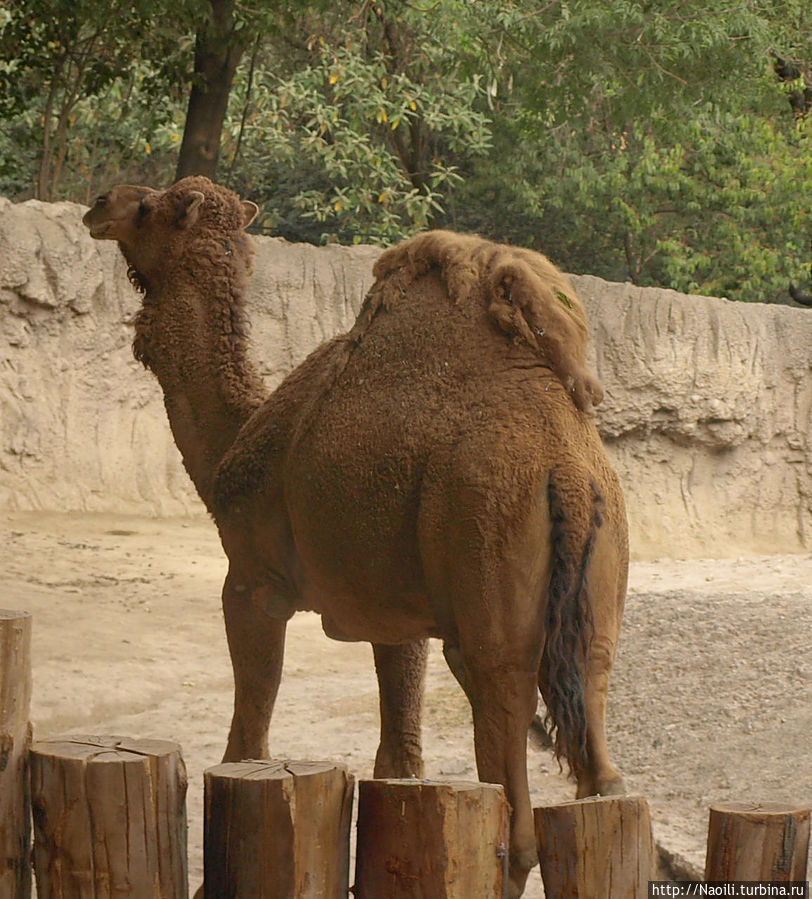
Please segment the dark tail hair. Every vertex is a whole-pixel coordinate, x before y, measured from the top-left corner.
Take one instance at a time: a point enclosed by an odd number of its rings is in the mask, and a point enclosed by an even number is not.
[[[552,528],[551,537],[552,561],[545,619],[545,639],[539,671],[539,684],[547,709],[545,724],[551,736],[555,755],[559,762],[566,758],[571,774],[577,775],[587,766],[587,731],[584,690],[588,649],[592,634],[592,619],[588,593],[588,573],[598,533],[603,521],[604,500],[594,480],[573,469],[551,471],[548,489],[548,496]]]

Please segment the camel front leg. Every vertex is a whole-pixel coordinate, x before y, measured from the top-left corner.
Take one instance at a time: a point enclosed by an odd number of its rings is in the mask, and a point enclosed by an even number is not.
[[[379,686],[381,729],[381,736],[374,769],[374,777],[379,778],[422,777],[424,769],[422,755],[422,701],[428,651],[428,640],[424,640],[400,645],[372,644]]]
[[[223,610],[235,684],[233,716],[226,750],[223,758],[224,762],[268,757],[268,729],[281,677],[287,619],[270,617],[260,604],[252,603],[252,593],[235,585],[230,574],[223,588]]]

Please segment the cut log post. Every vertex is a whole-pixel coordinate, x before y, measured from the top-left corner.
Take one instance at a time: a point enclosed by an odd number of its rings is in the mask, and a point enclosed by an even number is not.
[[[349,869],[349,841],[354,779],[343,766],[329,762],[307,761],[260,760],[224,763],[204,772],[205,804],[204,844],[204,897],[211,899],[347,899]]]
[[[355,899],[421,899],[429,896],[433,899],[502,899],[507,881],[509,809],[502,786],[482,783],[444,783],[413,780],[386,779],[361,781],[359,785]]]
[[[648,881],[656,878],[656,857],[648,805],[644,798],[631,796],[595,797],[534,809],[537,845],[546,895],[560,899],[645,899],[648,894]]]
[[[45,742],[35,742],[30,750],[31,790],[35,832],[34,859],[38,899],[182,899],[188,895],[185,798],[186,774],[179,746],[173,742],[105,736],[78,736]]]
[[[28,612],[0,610],[0,896],[10,899],[28,899],[31,894],[30,841],[30,807],[26,766],[31,737],[29,718],[31,691],[31,617]]]
[[[777,803],[754,804],[750,803],[715,804],[710,808],[705,881],[772,881],[784,883],[805,881],[810,837],[810,808]]]

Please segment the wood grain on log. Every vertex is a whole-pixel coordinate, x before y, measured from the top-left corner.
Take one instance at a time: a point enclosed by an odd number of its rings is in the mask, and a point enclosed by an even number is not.
[[[35,833],[34,857],[38,899],[183,899],[188,895],[185,809],[186,771],[176,743],[158,740],[136,740],[110,736],[80,736],[32,744],[31,752],[31,786]]]

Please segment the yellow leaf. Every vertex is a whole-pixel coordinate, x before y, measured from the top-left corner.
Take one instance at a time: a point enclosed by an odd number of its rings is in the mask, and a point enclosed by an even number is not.
[[[416,103],[413,99],[409,104],[410,108],[414,111],[418,110],[417,109],[417,105]]]
[[[339,79],[339,75],[335,74],[330,77],[329,82],[330,85],[333,85],[337,83]]]
[[[343,207],[343,203],[341,199],[337,199],[333,206],[334,210],[334,211],[339,212]]]
[[[150,145],[147,141],[145,144],[145,151],[147,155],[151,155],[151,147]]]

